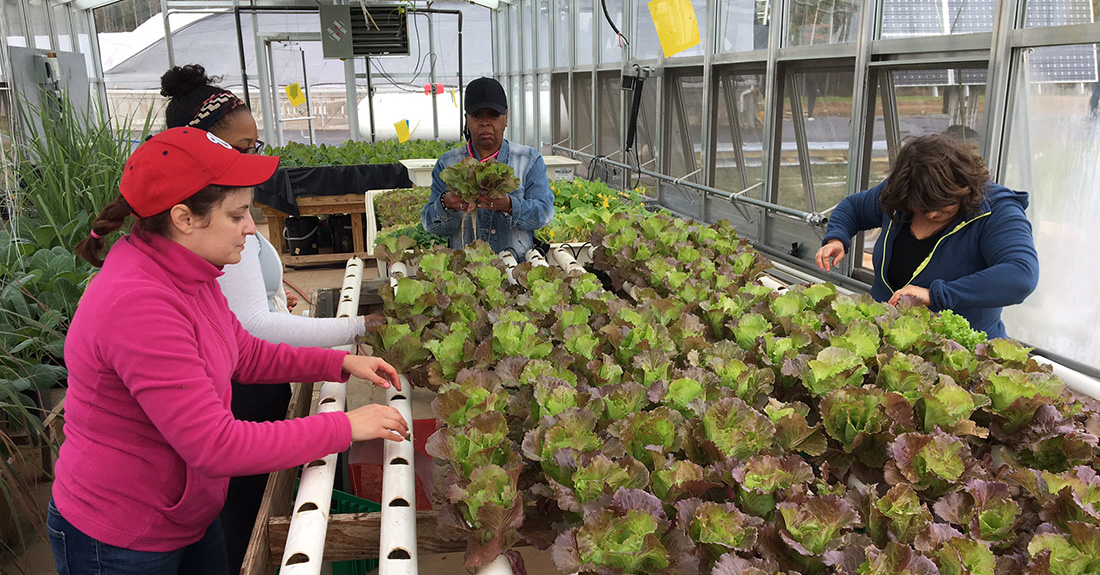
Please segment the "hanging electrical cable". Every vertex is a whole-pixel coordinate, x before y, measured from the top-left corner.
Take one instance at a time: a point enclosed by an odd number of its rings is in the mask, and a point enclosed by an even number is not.
[[[626,38],[620,31],[612,20],[606,5],[606,0],[601,0],[601,5],[605,18],[612,29],[616,34],[620,42],[620,46],[623,44],[629,45],[629,42]]]

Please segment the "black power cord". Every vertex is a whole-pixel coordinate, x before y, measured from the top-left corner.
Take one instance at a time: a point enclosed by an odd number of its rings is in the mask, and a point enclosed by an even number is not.
[[[625,36],[623,35],[612,20],[606,5],[606,0],[601,0],[601,5],[605,18],[612,29],[616,34],[623,44],[629,45],[629,43]]]

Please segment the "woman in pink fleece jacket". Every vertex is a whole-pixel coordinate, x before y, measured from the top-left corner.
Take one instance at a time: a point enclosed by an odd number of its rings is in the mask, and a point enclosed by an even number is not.
[[[259,423],[235,420],[230,411],[230,381],[256,383],[314,380],[346,381],[350,373],[385,387],[399,384],[395,370],[379,358],[352,355],[332,350],[271,344],[247,334],[230,310],[216,280],[222,266],[239,261],[246,237],[256,232],[250,215],[251,187],[271,177],[279,158],[241,154],[216,137],[196,128],[173,128],[143,143],[127,162],[120,187],[121,196],[93,222],[91,237],[77,246],[77,253],[102,268],[85,292],[67,335],[65,357],[69,371],[65,442],[61,447],[47,523],[58,572],[63,575],[110,573],[114,575],[225,574],[227,569],[221,529],[217,519],[230,477],[290,468],[348,448],[352,441],[383,438],[401,441],[409,428],[395,409],[378,405],[284,421]],[[130,234],[122,237],[101,261],[102,238],[121,227],[131,212],[139,219]]]

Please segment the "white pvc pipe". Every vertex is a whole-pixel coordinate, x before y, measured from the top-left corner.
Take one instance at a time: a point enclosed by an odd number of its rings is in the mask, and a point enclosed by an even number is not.
[[[380,191],[373,190],[365,192],[365,210],[363,223],[365,228],[366,251],[367,255],[373,256],[376,239],[378,234],[376,213],[374,203],[376,197]]]
[[[502,554],[495,559],[487,566],[474,570],[479,575],[513,575],[510,562],[506,556]]]
[[[417,559],[415,474],[412,426],[411,385],[406,376],[401,375],[401,391],[391,388],[387,390],[388,404],[398,410],[409,426],[409,435],[405,441],[397,442],[386,440],[384,447],[384,461],[382,491],[382,504],[378,575],[416,575],[418,567]]]
[[[577,262],[570,250],[567,244],[562,244],[550,252],[556,264],[568,274],[577,271],[583,273],[586,271],[583,265]]]
[[[318,575],[321,570],[330,509],[337,454],[335,453],[305,465],[302,472],[280,570],[284,574]],[[364,264],[360,258],[354,256],[348,262],[337,308],[337,317],[351,317],[357,315]],[[346,402],[346,383],[326,382],[321,386],[317,413],[344,411]],[[336,348],[353,354],[355,346],[349,345]]]
[[[532,263],[533,266],[540,267],[550,267],[546,260],[538,250],[534,249],[529,249],[525,255],[526,261]]]
[[[501,259],[506,266],[506,273],[508,281],[512,285],[518,285],[513,275],[513,269],[518,263],[513,254],[509,251],[505,251],[500,254]]]
[[[1088,395],[1094,398],[1100,399],[1100,381],[1063,365],[1050,359],[1037,354],[1032,355],[1039,363],[1053,366],[1053,373],[1059,377],[1069,388],[1080,393]]]

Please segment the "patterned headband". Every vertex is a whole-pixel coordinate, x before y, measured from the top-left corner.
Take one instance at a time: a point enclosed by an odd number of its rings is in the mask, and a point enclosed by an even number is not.
[[[230,92],[226,91],[215,94],[209,97],[204,101],[195,114],[193,119],[187,125],[201,129],[207,130],[231,111],[239,106],[244,106],[243,101]]]

